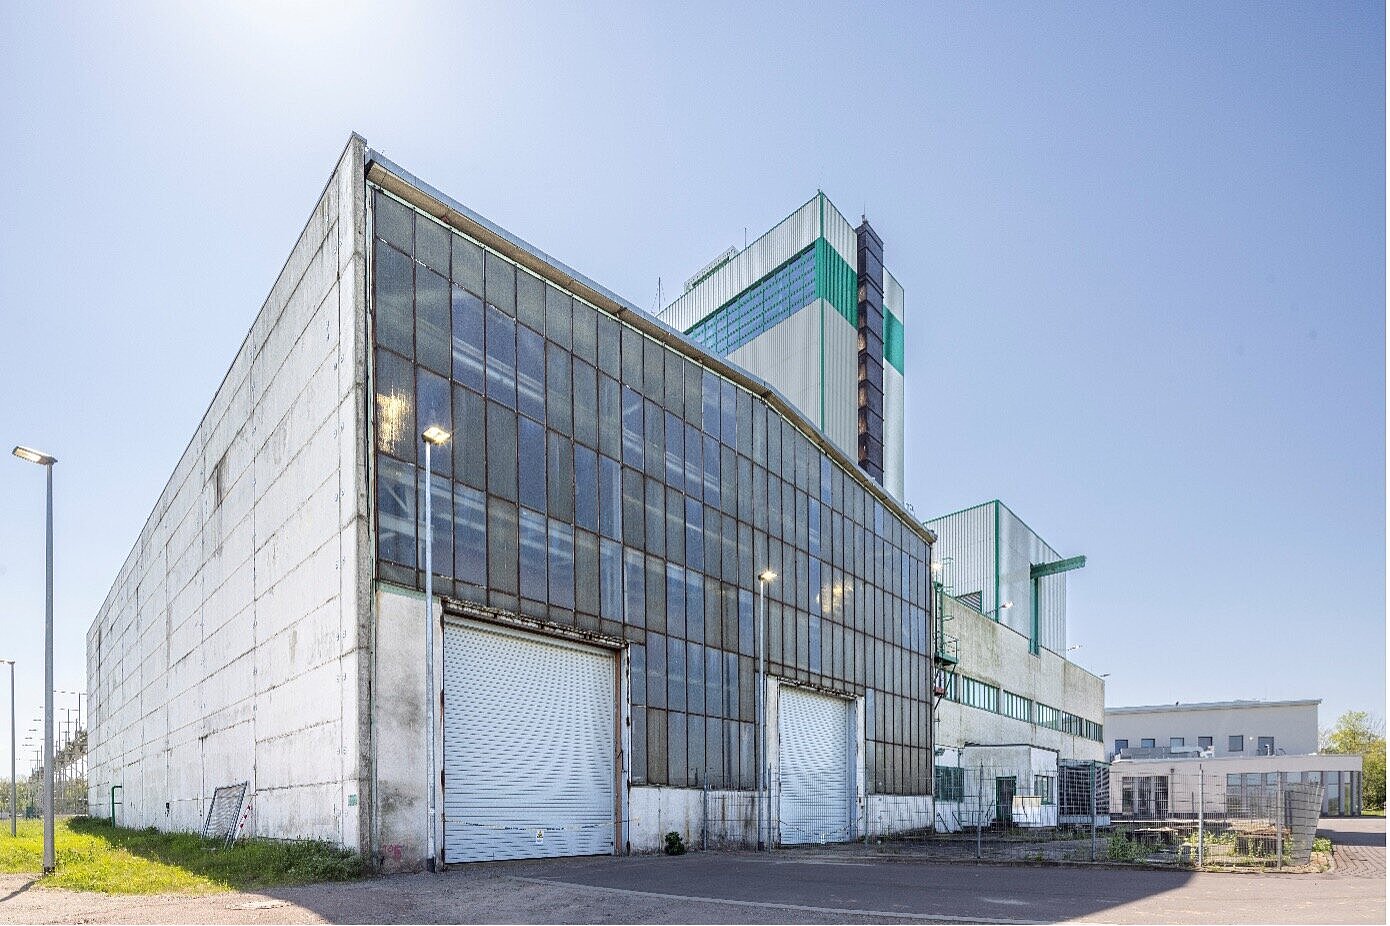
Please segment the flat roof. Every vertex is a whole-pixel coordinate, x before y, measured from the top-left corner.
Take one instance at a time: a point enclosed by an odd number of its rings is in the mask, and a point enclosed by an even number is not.
[[[1302,699],[1273,701],[1253,700],[1239,700],[1208,702],[1193,702],[1189,703],[1177,702],[1161,705],[1105,707],[1105,714],[1134,714],[1196,710],[1218,710],[1307,706],[1315,706],[1321,704],[1321,699]]]

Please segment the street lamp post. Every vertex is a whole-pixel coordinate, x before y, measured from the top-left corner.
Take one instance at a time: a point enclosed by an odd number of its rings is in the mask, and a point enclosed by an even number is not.
[[[434,626],[432,580],[433,569],[432,558],[432,479],[431,452],[433,447],[447,445],[451,433],[434,424],[422,432],[424,451],[424,586],[426,629],[426,718],[428,773],[429,777],[427,794],[428,822],[427,838],[429,870],[434,871],[437,865],[436,830],[437,822],[436,797],[438,782],[435,742],[436,736],[435,706],[438,697],[434,677]]]
[[[769,568],[758,575],[760,612],[756,640],[758,661],[755,703],[757,730],[757,739],[755,752],[757,761],[757,845],[760,850],[766,847],[765,830],[770,828],[770,810],[767,806],[766,796],[767,776],[766,721],[766,668],[765,643],[766,621],[766,586],[777,578],[777,574]]]
[[[31,448],[16,446],[13,451],[15,457],[44,467],[46,472],[46,597],[45,624],[45,688],[43,802],[44,828],[42,869],[44,874],[51,873],[56,867],[54,843],[53,788],[53,751],[54,689],[53,650],[54,642],[53,591],[53,468],[56,458]]]
[[[17,794],[16,771],[16,717],[14,676],[15,672],[15,660],[0,660],[0,663],[8,664],[10,671],[10,693],[11,719],[10,728],[11,738],[10,811],[11,833],[12,837],[17,835]]]

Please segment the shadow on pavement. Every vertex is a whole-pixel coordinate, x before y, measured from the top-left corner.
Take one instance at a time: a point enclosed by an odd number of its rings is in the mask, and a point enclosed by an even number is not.
[[[1316,835],[1330,838],[1336,845],[1355,846],[1378,846],[1383,847],[1387,845],[1385,817],[1351,817],[1347,818],[1321,818]]]

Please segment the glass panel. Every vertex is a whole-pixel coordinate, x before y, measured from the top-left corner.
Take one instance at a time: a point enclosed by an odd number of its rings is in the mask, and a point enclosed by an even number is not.
[[[551,516],[567,521],[575,521],[575,476],[573,468],[573,443],[563,436],[552,431],[547,433],[547,460],[546,471],[548,484],[549,510]]]
[[[452,375],[454,380],[480,393],[484,391],[484,324],[483,303],[478,297],[457,286],[452,289]]]
[[[454,499],[454,524],[455,576],[458,580],[481,586],[486,583],[487,531],[485,497],[482,492],[456,483],[453,487]]]
[[[450,376],[452,362],[450,309],[451,303],[450,285],[445,277],[424,268],[418,268],[415,275],[416,342],[416,359],[422,364],[443,376]]]
[[[509,407],[516,407],[516,324],[492,306],[488,306],[486,315],[487,333],[486,343],[487,397]]]
[[[413,263],[409,257],[388,247],[377,246],[374,274],[375,294],[375,332],[377,344],[409,357],[413,355],[414,322],[413,317]]]
[[[414,212],[408,207],[383,193],[377,193],[374,200],[374,210],[373,221],[375,233],[408,254],[414,250]]]
[[[515,317],[515,267],[509,261],[491,252],[487,252],[484,259],[485,281],[485,289],[484,296],[487,303],[497,308],[509,317]]]
[[[456,233],[453,237],[452,274],[453,282],[464,287],[481,298],[484,290],[483,275],[483,253],[481,247]]]
[[[383,455],[377,455],[377,482],[378,550],[382,559],[413,568],[416,566],[416,468]]]
[[[490,494],[498,495],[509,500],[515,500],[517,496],[517,417],[514,412],[494,402],[487,402],[487,487]]]
[[[541,335],[524,326],[519,326],[516,330],[517,345],[516,360],[516,380],[517,410],[539,422],[545,420],[545,342]]]
[[[547,549],[546,520],[542,514],[522,509],[520,513],[520,595],[539,601],[545,601],[547,592]]]
[[[554,606],[570,609],[574,607],[575,572],[574,567],[574,536],[572,526],[552,518],[548,523],[549,531],[549,601]]]
[[[416,426],[418,430],[414,438],[423,448],[423,440],[419,433],[434,425],[447,430],[452,427],[451,390],[447,380],[422,368],[417,368],[417,406],[418,412]],[[448,476],[452,469],[452,448],[448,446],[431,448],[431,468],[433,472]]]
[[[516,280],[517,320],[538,332],[544,331],[544,283],[540,278],[528,272],[522,270],[517,273]]]
[[[485,400],[474,392],[455,386],[453,390],[453,435],[450,444],[452,448],[454,479],[479,489],[485,488],[486,462],[484,450],[486,429],[485,414]]]
[[[523,416],[518,418],[518,500],[521,504],[538,512],[545,512],[547,508],[546,493],[547,484],[545,468],[537,463],[546,459],[545,429],[540,425]]]
[[[623,609],[624,592],[623,553],[621,545],[615,541],[604,538],[600,540],[600,616],[609,621],[620,621],[624,620]]]
[[[489,498],[487,503],[488,511],[488,576],[490,588],[515,595],[518,587],[517,572],[518,529],[517,512],[515,505],[497,498]]]
[[[387,351],[378,350],[376,354],[375,371],[377,448],[403,460],[414,461],[416,457],[415,438],[417,434],[415,423],[415,387],[413,371],[409,362]]]

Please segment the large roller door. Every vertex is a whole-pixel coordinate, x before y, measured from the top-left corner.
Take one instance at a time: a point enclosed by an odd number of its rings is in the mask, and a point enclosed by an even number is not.
[[[611,653],[474,624],[446,624],[444,631],[444,752],[445,862],[457,862],[612,853],[614,845],[615,731],[615,657]]]
[[[853,838],[854,791],[852,770],[853,742],[852,702],[791,687],[782,687],[778,712],[779,742],[779,827],[781,844],[798,844],[843,841]]]

